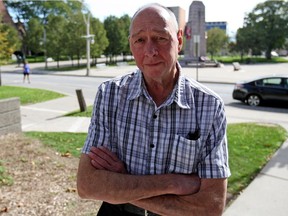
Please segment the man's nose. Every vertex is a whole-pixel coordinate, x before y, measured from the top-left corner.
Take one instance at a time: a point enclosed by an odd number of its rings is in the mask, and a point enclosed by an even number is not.
[[[158,55],[158,49],[156,45],[153,41],[147,41],[145,48],[145,55],[151,57]]]

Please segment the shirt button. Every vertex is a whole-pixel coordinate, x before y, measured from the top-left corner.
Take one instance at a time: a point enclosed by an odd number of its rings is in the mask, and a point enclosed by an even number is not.
[[[154,113],[153,118],[156,119],[157,117],[156,113],[155,115]]]
[[[156,146],[154,144],[150,144],[150,148],[154,148]]]

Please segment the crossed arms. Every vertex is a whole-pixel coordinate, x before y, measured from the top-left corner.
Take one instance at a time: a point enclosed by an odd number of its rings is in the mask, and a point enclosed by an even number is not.
[[[116,155],[103,147],[92,147],[90,153],[81,155],[78,171],[77,180],[77,184],[78,192],[80,197],[86,199],[102,200],[114,204],[129,203],[161,215],[171,215],[175,216],[180,215],[214,215],[221,215],[225,206],[227,182],[226,178],[216,179],[201,179],[195,175],[173,174],[151,175],[142,175],[140,176],[128,174],[122,161],[120,161]]]

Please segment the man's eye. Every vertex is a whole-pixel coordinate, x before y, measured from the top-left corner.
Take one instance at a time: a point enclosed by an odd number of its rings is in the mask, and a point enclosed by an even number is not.
[[[154,41],[158,43],[162,43],[160,44],[165,43],[169,40],[165,37],[163,37],[159,36],[159,37],[154,38]]]
[[[134,41],[136,42],[133,43],[143,43],[145,41],[141,38],[140,38]]]

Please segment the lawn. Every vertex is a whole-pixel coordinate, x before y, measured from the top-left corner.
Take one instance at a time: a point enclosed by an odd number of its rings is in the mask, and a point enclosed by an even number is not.
[[[241,123],[239,124],[229,124],[227,132],[229,147],[229,162],[232,174],[228,181],[228,192],[234,195],[239,194],[254,178],[268,161],[275,152],[287,138],[287,133],[284,128],[274,125],[261,125],[249,123]],[[85,140],[86,134],[84,133],[59,133],[25,132],[27,136],[41,140],[46,145],[65,155],[72,155],[75,157],[79,157],[81,148]]]
[[[67,114],[64,116],[77,117],[90,117],[92,116],[93,106],[87,106],[87,110],[84,112],[80,112],[80,110],[77,110],[73,112]]]
[[[24,105],[38,103],[62,97],[66,95],[55,92],[47,90],[20,87],[8,86],[0,86],[0,99],[3,99],[15,97],[19,97],[21,105]]]

